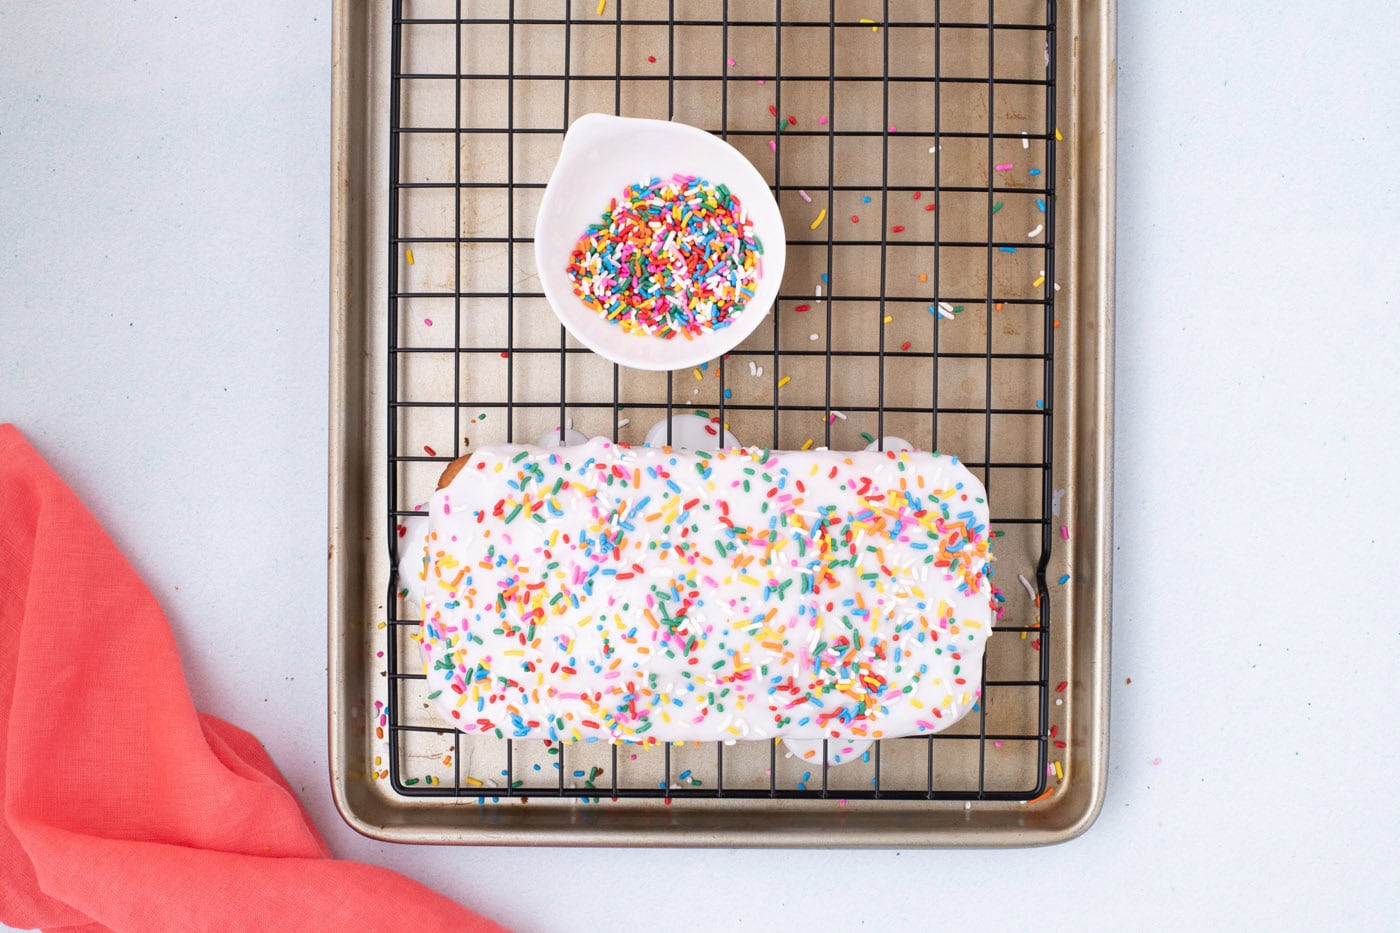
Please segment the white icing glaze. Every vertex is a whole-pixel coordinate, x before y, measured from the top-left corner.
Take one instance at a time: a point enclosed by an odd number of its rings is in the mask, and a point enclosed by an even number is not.
[[[480,448],[448,487],[435,492],[418,565],[425,568],[423,650],[430,694],[448,719],[465,732],[580,741],[654,741],[760,739],[833,740],[833,762],[862,754],[855,741],[939,731],[955,722],[978,702],[981,655],[992,624],[987,507],[982,486],[955,458],[924,453],[730,450],[707,455],[663,448],[627,448],[597,438],[582,446],[555,450],[510,445]]]
[[[900,437],[890,435],[881,438],[868,444],[865,449],[868,453],[882,450],[891,451],[912,451],[916,449],[912,443]]]
[[[405,516],[400,523],[405,530],[399,539],[398,584],[406,592],[405,601],[412,603],[421,603],[423,597],[424,565],[423,553],[421,543],[425,541],[429,532],[429,521],[427,516]],[[426,504],[414,507],[418,510],[426,509]]]
[[[721,448],[733,448],[741,446],[738,440],[726,429],[721,429],[718,417],[708,418],[692,413],[673,415],[670,420],[672,426],[670,442],[667,441],[667,419],[660,420],[649,429],[645,438],[645,445],[652,447],[668,447],[678,450],[715,450]]]
[[[588,440],[587,436],[573,429],[571,419],[565,428],[563,441],[561,441],[559,427],[555,428],[541,436],[537,442],[537,446],[548,449],[552,449],[575,446],[584,443]]]

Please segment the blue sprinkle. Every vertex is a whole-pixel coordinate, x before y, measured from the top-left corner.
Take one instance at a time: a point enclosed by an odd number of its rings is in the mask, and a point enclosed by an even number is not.
[[[1058,581],[1058,585],[1063,585],[1069,581],[1071,575],[1065,574],[1060,577]]]

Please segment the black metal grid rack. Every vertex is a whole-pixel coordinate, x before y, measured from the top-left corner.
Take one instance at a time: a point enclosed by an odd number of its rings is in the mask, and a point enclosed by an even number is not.
[[[1024,800],[1044,792],[1054,756],[1048,570],[1054,536],[1053,476],[1056,0],[517,0],[392,0],[388,263],[388,517],[395,563],[400,525],[468,442],[532,441],[575,420],[592,432],[640,444],[647,422],[697,408],[745,442],[787,448],[809,442],[845,449],[893,434],[959,454],[988,487],[998,541],[999,584],[1009,607],[989,644],[979,711],[943,734],[878,742],[861,764],[788,763],[775,743],[684,747],[576,746],[464,736],[430,715],[411,634],[420,624],[391,581],[385,652],[387,698],[380,716],[388,753],[383,775],[399,794],[428,797],[613,799],[643,797]],[[549,312],[531,272],[533,213],[566,126],[587,110],[682,120],[721,135],[749,156],[771,182],[789,229],[789,262],[773,320],[713,368],[670,374],[639,373],[608,364],[570,339]],[[1035,603],[1021,595],[1017,574],[1034,581]]]

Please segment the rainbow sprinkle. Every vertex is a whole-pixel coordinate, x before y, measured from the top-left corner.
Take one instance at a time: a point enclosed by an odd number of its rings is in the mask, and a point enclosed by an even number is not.
[[[591,225],[575,246],[568,270],[575,294],[602,317],[631,333],[643,333],[667,339],[682,335],[688,339],[730,325],[753,296],[761,271],[762,245],[738,199],[723,185],[714,186],[704,179],[677,174],[667,181],[657,178],[625,189],[621,200],[612,199],[598,224]]]

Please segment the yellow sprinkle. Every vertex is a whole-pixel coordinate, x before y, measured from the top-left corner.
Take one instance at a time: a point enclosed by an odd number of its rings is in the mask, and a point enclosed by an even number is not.
[[[597,15],[602,15],[604,11],[606,4],[606,0],[599,0],[597,8]]]
[[[701,372],[698,368],[692,369],[692,371],[697,381],[703,381],[703,376]]]
[[[1064,779],[1064,775],[1061,763],[1058,759],[1054,763],[1054,768],[1057,778],[1062,781]]]
[[[822,223],[826,216],[826,209],[821,209],[816,219],[809,225],[809,229],[816,230]]]
[[[1063,137],[1060,130],[1059,131],[1058,126],[1055,131],[1055,137],[1057,141],[1063,141]]]
[[[804,443],[801,448],[803,451],[808,450],[812,448],[814,443],[813,439],[809,438]]]
[[[791,376],[785,376],[781,378],[777,384],[778,388],[781,388],[791,381]]]
[[[892,323],[893,319],[892,315],[886,315],[883,320],[885,324]]]
[[[864,24],[871,24],[872,32],[878,32],[878,26],[874,24],[874,20],[867,18],[861,18],[860,22]]]
[[[414,265],[415,261],[412,249],[406,249],[406,259],[408,265]]]
[[[1033,287],[1039,287],[1043,285],[1045,281],[1045,276],[1041,275],[1035,279],[1033,283]]]
[[[465,775],[461,780],[469,785],[478,787],[483,786],[483,782],[479,779]]]

